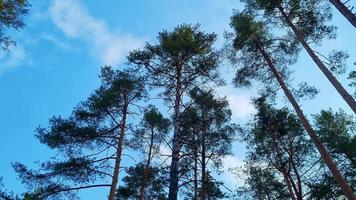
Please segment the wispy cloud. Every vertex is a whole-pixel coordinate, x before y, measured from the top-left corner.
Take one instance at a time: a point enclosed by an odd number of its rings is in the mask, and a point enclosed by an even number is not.
[[[226,184],[230,187],[234,187],[238,185],[239,186],[243,184],[243,179],[240,177],[236,176],[235,172],[233,171],[239,168],[243,167],[244,164],[242,160],[238,159],[236,156],[232,155],[227,155],[229,156],[225,156],[222,160],[223,166],[223,170],[222,177],[221,177]]]
[[[232,112],[232,116],[234,120],[245,120],[249,118],[254,112],[255,114],[255,109],[253,105],[252,106],[251,97],[247,94],[241,93],[237,93],[235,89],[230,86],[226,87],[222,87],[217,89],[217,93],[221,96],[226,96],[227,100],[229,101],[229,105]]]
[[[10,47],[9,51],[0,51],[0,74],[5,71],[12,68],[23,65],[28,64],[32,61],[31,60],[27,54],[23,46],[19,45],[15,46]]]
[[[97,19],[91,16],[85,7],[75,0],[54,0],[50,8],[50,12],[51,18],[55,25],[69,37],[85,41],[87,45],[91,48],[92,53],[99,58],[103,65],[116,65],[123,61],[129,51],[136,48],[140,47],[143,43],[141,39],[136,38],[130,34],[124,33],[120,33],[110,30],[106,23],[99,19]]]

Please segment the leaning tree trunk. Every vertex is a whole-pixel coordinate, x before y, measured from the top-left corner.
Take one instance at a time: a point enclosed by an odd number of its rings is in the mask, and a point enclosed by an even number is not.
[[[154,131],[152,126],[151,129],[151,134],[149,148],[148,156],[146,164],[144,168],[142,183],[140,191],[140,199],[143,200],[144,200],[144,194],[147,181],[148,177],[148,175],[151,163],[152,153],[153,146],[154,140]]]
[[[356,28],[356,14],[353,13],[352,10],[348,9],[348,8],[345,4],[340,1],[342,0],[329,0],[331,4],[332,3],[335,6],[344,17]]]
[[[330,71],[324,64],[307,43],[305,40],[304,36],[302,34],[295,26],[284,11],[282,7],[279,4],[278,9],[287,23],[292,29],[298,39],[306,50],[309,55],[317,65],[319,68],[336,89],[353,111],[355,114],[356,112],[356,103],[354,99],[346,90]]]
[[[120,130],[120,137],[119,135],[117,150],[115,163],[112,181],[111,188],[110,186],[109,200],[114,200],[115,196],[115,193],[118,181],[119,174],[120,170],[120,166],[122,154],[122,149],[124,140],[126,125],[126,120],[128,107],[128,103],[126,99],[125,101],[125,106],[124,106],[122,118]]]
[[[174,133],[173,137],[172,154],[172,159],[170,169],[169,190],[168,199],[171,200],[177,200],[178,191],[179,185],[178,187],[179,179],[179,166],[181,142],[180,141],[180,113],[181,91],[181,75],[180,71],[178,71],[176,79],[177,79],[176,86],[175,96],[174,111]]]
[[[351,188],[343,176],[340,172],[337,167],[326,148],[324,146],[314,131],[294,97],[284,82],[281,76],[275,67],[271,59],[268,55],[263,48],[256,43],[259,51],[267,63],[269,67],[285,94],[295,110],[305,129],[314,144],[319,152],[323,160],[328,167],[332,174],[344,193],[346,197],[350,200],[356,200],[356,198]]]

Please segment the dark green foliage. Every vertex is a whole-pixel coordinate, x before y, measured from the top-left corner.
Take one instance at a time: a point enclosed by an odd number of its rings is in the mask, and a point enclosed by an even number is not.
[[[9,192],[3,188],[4,186],[2,182],[2,177],[0,177],[0,199],[5,200],[14,200],[13,196],[11,195],[13,194],[9,194]]]
[[[355,146],[356,139],[356,135],[354,134],[356,130],[356,123],[354,115],[349,115],[345,112],[341,110],[335,113],[331,110],[322,110],[320,114],[315,115],[315,120],[316,128],[317,132],[321,139],[326,145],[332,155],[336,157],[340,157],[340,160],[348,159],[351,163],[353,168],[356,168],[356,144]]]
[[[323,39],[328,39],[335,38],[335,33],[336,27],[328,24],[332,18],[332,14],[329,2],[322,0],[312,0],[308,1],[292,0],[268,1],[270,0],[247,0],[246,11],[253,13],[258,13],[260,10],[265,11],[263,17],[266,21],[270,22],[278,27],[283,29],[287,26],[280,13],[278,9],[279,6],[284,10],[289,18],[300,32],[308,43],[320,44]],[[288,31],[287,35],[289,35],[293,38],[296,39],[291,29],[287,29]]]
[[[206,152],[201,152],[209,155],[209,159],[214,162],[215,166],[220,166],[222,157],[231,153],[231,144],[236,133],[237,127],[236,125],[230,123],[231,117],[231,111],[228,102],[225,98],[219,98],[215,97],[212,91],[206,91],[195,88],[189,92],[192,103],[186,111],[190,114],[188,116],[183,113],[183,121],[190,123],[192,132],[184,136],[189,137],[196,135],[197,140],[192,144],[200,146],[203,144],[203,139],[206,147]],[[189,141],[188,137],[185,141]]]
[[[264,98],[258,98],[255,102],[257,113],[251,126],[251,130],[246,131],[242,138],[247,144],[246,168],[245,172],[248,176],[246,183],[248,188],[243,188],[243,191],[248,191],[247,194],[252,192],[252,196],[256,199],[290,199],[291,196],[284,178],[285,174],[293,182],[297,185],[302,185],[303,191],[300,191],[300,195],[307,194],[309,190],[306,186],[317,174],[312,163],[318,161],[315,156],[315,151],[312,146],[311,142],[306,139],[303,127],[296,116],[290,112],[287,108],[277,109],[266,102]],[[311,172],[303,174],[308,171]]]
[[[183,93],[196,85],[202,85],[213,80],[219,81],[216,70],[220,61],[218,52],[213,49],[213,45],[216,40],[216,34],[208,34],[200,31],[198,25],[195,26],[185,24],[177,26],[173,31],[165,30],[159,33],[157,38],[158,40],[158,44],[148,44],[141,50],[131,51],[128,57],[129,62],[134,64],[141,68],[145,68],[149,75],[152,87],[161,87],[165,89],[164,96],[168,101],[174,99],[177,86],[181,88]],[[176,81],[178,77],[179,82]]]
[[[312,86],[310,86],[305,82],[298,84],[299,88],[298,90],[294,92],[296,96],[296,97],[301,98],[313,99],[319,92],[319,90]]]
[[[331,110],[322,110],[321,113],[314,116],[316,129],[318,134],[336,162],[341,171],[350,183],[354,191],[356,188],[356,179],[355,181],[356,173],[356,164],[355,160],[356,154],[356,149],[355,145],[356,141],[355,130],[356,124],[354,116],[348,114],[341,110],[334,112]],[[310,183],[309,186],[311,188],[310,197],[313,199],[340,199],[344,198],[343,193],[329,172],[326,172],[319,177],[316,181]],[[326,168],[323,164],[321,167]]]
[[[285,200],[290,199],[290,195],[288,193],[286,189],[286,185],[278,180],[278,176],[275,171],[267,169],[264,169],[257,166],[249,166],[248,170],[247,168],[248,173],[248,177],[245,184],[249,185],[250,189],[247,193],[251,193],[252,199],[261,200],[268,199],[272,200],[273,199],[278,199],[282,200],[285,199]]]
[[[209,173],[208,173],[207,177],[206,190],[206,199],[209,200],[223,199],[227,196],[226,195],[220,188],[223,183],[215,180],[211,177]],[[201,196],[201,189],[198,195]]]
[[[289,81],[290,73],[288,66],[295,63],[297,53],[300,49],[295,46],[295,42],[287,37],[276,37],[270,34],[268,26],[263,22],[259,21],[255,21],[254,16],[247,13],[235,13],[231,18],[231,26],[235,31],[226,38],[233,43],[226,46],[226,52],[229,59],[237,69],[234,81],[235,87],[248,87],[252,85],[253,81],[258,81],[264,84],[263,93],[273,94],[280,88],[267,63],[261,52],[262,51],[266,52],[282,77],[285,81]],[[316,89],[305,84],[301,84],[302,89],[296,92],[300,96],[305,96],[307,92],[311,92],[311,96],[315,95],[317,91]]]
[[[328,170],[323,162],[318,159],[316,152],[309,140],[305,138],[305,134],[299,121],[287,108],[277,109],[267,103],[264,98],[255,99],[255,104],[258,111],[252,124],[250,131],[246,131],[243,135],[243,140],[247,142],[248,148],[244,173],[247,174],[246,186],[241,188],[240,194],[253,199],[291,199],[285,176],[289,177],[290,182],[294,182],[297,186],[301,183],[301,195],[308,199],[340,199],[344,198],[343,193],[333,177]],[[356,184],[354,179],[355,175],[354,156],[355,158],[354,137],[353,133],[355,126],[354,118],[341,111],[334,113],[330,111],[323,111],[319,114],[315,116],[315,124],[316,130],[321,140],[325,145],[341,171],[354,189]],[[294,188],[292,188],[294,194],[297,194]]]
[[[141,163],[127,169],[126,171],[127,175],[123,178],[124,186],[119,186],[118,193],[120,194],[120,198],[117,198],[117,200],[133,200],[140,199],[140,189],[142,184],[143,176],[145,165]],[[162,173],[157,167],[150,167],[148,170],[148,175],[146,184],[145,199],[150,200],[148,199],[155,200],[167,200],[167,194],[165,191],[165,187],[167,184],[167,174]]]
[[[38,128],[36,136],[42,143],[57,151],[57,156],[50,161],[44,162],[39,166],[39,170],[31,170],[22,164],[18,163],[13,164],[14,168],[18,172],[23,183],[34,193],[45,199],[49,198],[54,199],[63,199],[62,193],[70,199],[75,198],[75,188],[90,185],[99,182],[102,187],[106,187],[110,184],[102,184],[102,182],[107,183],[111,180],[112,168],[113,163],[110,161],[115,158],[118,140],[121,117],[126,106],[130,106],[144,97],[145,93],[144,81],[142,77],[135,76],[129,71],[115,71],[109,67],[103,67],[101,75],[102,83],[100,87],[85,101],[80,103],[73,111],[72,115],[67,118],[57,117],[50,118],[50,123],[48,128]]]
[[[348,85],[351,87],[354,87],[355,89],[354,94],[354,98],[356,98],[356,71],[351,71],[349,74],[348,79],[352,80],[350,81],[352,82]],[[356,66],[356,63],[355,64]]]
[[[347,68],[346,64],[346,60],[349,58],[349,54],[347,52],[343,51],[339,51],[333,50],[330,54],[329,52],[328,59],[329,63],[326,63],[330,66],[330,70],[335,73],[337,74],[341,74],[345,73]]]
[[[132,51],[128,57],[129,62],[137,66],[137,68],[145,71],[151,86],[157,88],[163,89],[162,95],[169,107],[173,107],[173,124],[172,153],[172,160],[170,174],[170,181],[169,198],[173,200],[177,199],[179,184],[179,164],[180,158],[179,154],[182,146],[182,139],[180,135],[181,123],[182,102],[184,102],[184,98],[188,91],[194,87],[205,87],[213,83],[223,84],[219,78],[217,71],[220,61],[220,56],[217,51],[213,49],[213,45],[216,40],[216,34],[208,34],[200,31],[198,25],[195,26],[184,24],[176,27],[173,31],[163,31],[158,34],[158,43],[154,44],[146,44],[143,50],[138,50]]]
[[[157,152],[158,154],[160,145],[166,140],[167,136],[170,126],[170,121],[161,114],[155,106],[149,105],[145,111],[139,127],[138,129],[134,131],[133,136],[130,141],[130,146],[134,149],[138,149],[142,151],[145,155],[145,160],[150,148],[152,151],[151,160]]]
[[[219,199],[224,197],[224,194],[220,191],[219,186],[220,184],[213,181],[209,174],[209,166],[213,166],[217,169],[220,169],[222,162],[222,158],[227,155],[231,154],[231,146],[235,136],[238,127],[234,124],[230,124],[231,111],[228,106],[228,101],[224,98],[218,98],[214,96],[213,91],[206,91],[198,88],[195,88],[190,91],[191,102],[188,103],[187,108],[182,114],[182,132],[184,144],[182,150],[184,157],[182,161],[182,175],[189,184],[185,185],[187,196],[194,196],[194,190],[197,189],[200,196],[202,192],[203,182],[202,177],[204,172],[206,176],[206,181],[205,185],[206,189],[206,199]],[[199,186],[194,189],[194,176],[197,176],[196,182]]]
[[[10,46],[15,44],[15,43],[10,36],[6,34],[6,30],[13,28],[18,30],[24,27],[23,17],[28,14],[28,10],[30,6],[30,5],[27,0],[0,0],[0,46],[3,50],[7,50]]]

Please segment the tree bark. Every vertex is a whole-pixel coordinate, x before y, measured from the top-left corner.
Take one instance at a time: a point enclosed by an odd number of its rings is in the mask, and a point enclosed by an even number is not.
[[[288,173],[286,167],[282,166],[280,170],[278,168],[277,170],[281,172],[285,181],[287,185],[288,190],[291,196],[291,198],[292,200],[296,200],[295,195],[298,191],[293,192],[293,190],[294,188],[294,190],[296,189],[294,186],[293,189],[292,188],[292,176],[291,178],[289,171]],[[270,137],[271,137],[273,144],[274,147],[276,152],[280,162],[281,161],[282,161],[281,155],[282,155],[280,148],[279,149],[276,136],[274,133],[276,132],[270,128],[269,128],[267,129]]]
[[[285,181],[287,185],[288,190],[291,196],[291,199],[294,200],[295,200],[294,192],[293,192],[290,180],[289,179],[286,171],[281,172],[283,173],[283,176]]]
[[[206,171],[206,152],[205,135],[205,131],[202,131],[202,161],[201,159],[202,165],[202,195],[201,193],[202,197],[202,200],[206,200],[206,176],[207,178]]]
[[[198,157],[197,148],[195,145],[194,154],[194,200],[198,200]]]
[[[144,168],[143,179],[142,178],[142,183],[140,191],[140,199],[143,200],[144,200],[144,196],[145,188],[147,182],[148,174],[150,167],[151,160],[152,156],[152,152],[154,140],[154,131],[152,126],[151,129],[151,134],[149,148],[148,156],[147,160],[146,165]]]
[[[347,6],[339,0],[329,0],[338,10],[356,29],[356,15],[350,10],[349,10]]]
[[[122,120],[120,130],[120,137],[119,135],[117,150],[115,164],[113,175],[112,182],[110,189],[109,197],[108,200],[114,200],[115,196],[116,188],[117,186],[120,169],[121,158],[122,154],[122,150],[125,133],[126,126],[126,122],[128,107],[128,103],[126,98],[125,103],[123,110]]]
[[[341,84],[330,71],[319,58],[310,47],[305,40],[303,35],[301,33],[295,26],[284,11],[280,4],[279,6],[278,4],[278,9],[282,15],[284,19],[291,28],[295,34],[299,41],[306,50],[309,55],[332,84],[338,92],[350,107],[356,115],[356,103],[354,99]]]
[[[181,146],[180,141],[179,134],[180,136],[180,112],[181,92],[182,88],[181,81],[181,72],[178,68],[176,79],[175,99],[174,106],[174,133],[173,137],[172,154],[172,159],[170,169],[169,191],[168,198],[170,200],[177,200],[178,191],[179,185],[178,187],[179,179],[179,170],[180,150]]]
[[[263,48],[256,43],[258,49],[263,57],[267,63],[270,69],[280,85],[285,94],[295,110],[305,129],[314,144],[319,152],[323,160],[328,167],[332,174],[343,191],[346,197],[350,200],[356,200],[356,198],[351,188],[343,176],[338,169],[336,165],[328,152],[314,131],[294,97],[284,82],[282,78],[277,70],[274,65],[271,59],[268,55]]]

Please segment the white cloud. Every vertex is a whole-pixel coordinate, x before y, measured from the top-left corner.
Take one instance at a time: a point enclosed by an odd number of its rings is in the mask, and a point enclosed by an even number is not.
[[[22,65],[27,64],[32,61],[31,60],[26,53],[26,52],[23,46],[19,45],[15,46],[13,46],[9,48],[9,51],[5,51],[1,50],[0,53],[0,73],[1,73],[6,70]]]
[[[229,88],[231,86],[227,87],[217,88],[217,93],[221,96],[226,96],[227,100],[229,101],[229,105],[232,112],[232,118],[236,120],[240,120],[242,119],[245,120],[252,116],[251,115],[255,113],[255,109],[251,101],[251,97],[247,94],[242,93],[238,93],[236,92],[237,90],[233,88],[234,89]]]
[[[227,185],[229,188],[234,187],[238,185],[242,185],[243,183],[243,178],[238,176],[236,176],[236,171],[235,173],[233,169],[242,168],[244,164],[242,160],[238,159],[236,156],[232,155],[229,155],[222,158],[223,167],[222,171],[223,169],[222,177],[220,177]],[[233,171],[230,170],[232,169]]]
[[[110,30],[104,22],[91,16],[88,12],[85,7],[80,4],[77,0],[54,0],[50,8],[51,18],[55,25],[65,33],[69,37],[83,40],[92,49],[92,53],[99,58],[103,65],[116,65],[123,61],[129,51],[142,46],[143,42],[129,34],[118,33]]]
[[[167,166],[171,164],[171,156],[172,152],[170,148],[168,146],[164,145],[160,145],[159,155],[157,160],[157,164],[161,165],[162,164],[167,165]]]

